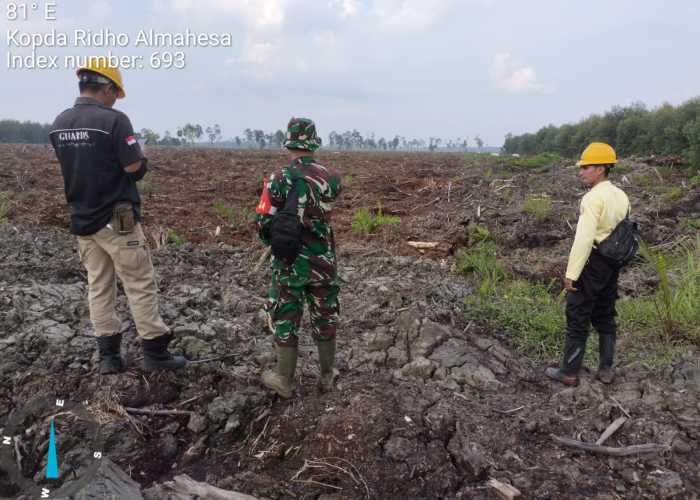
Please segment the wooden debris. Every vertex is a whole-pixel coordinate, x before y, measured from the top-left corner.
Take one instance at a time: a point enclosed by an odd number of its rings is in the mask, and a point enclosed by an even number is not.
[[[124,410],[128,413],[136,414],[155,415],[190,415],[194,412],[183,410],[165,410],[147,409],[124,407]]]
[[[418,249],[432,249],[436,248],[439,244],[439,242],[432,242],[412,241],[408,241],[407,244],[412,247]]]
[[[422,208],[425,208],[434,204],[438,202],[442,198],[438,197],[433,200],[423,205],[420,205],[416,206],[410,210],[409,209],[409,213]]]
[[[210,500],[256,500],[256,497],[236,492],[221,489],[206,483],[198,482],[186,475],[179,475],[174,477],[174,481],[167,481],[158,487],[154,493],[163,494],[168,494],[163,498],[169,498],[175,500],[190,500],[193,498],[200,498]]]
[[[669,446],[657,444],[649,444],[635,445],[624,447],[610,447],[587,443],[572,439],[558,436],[552,434],[551,437],[554,441],[562,445],[590,452],[609,456],[620,457],[640,454],[653,453],[658,453],[671,450]]]
[[[610,437],[627,421],[627,417],[620,417],[614,421],[602,434],[598,440],[596,441],[596,445],[601,445]]]
[[[622,406],[620,402],[615,399],[614,397],[610,396],[610,398],[621,411],[628,419],[631,419],[631,417],[627,410]]]
[[[254,272],[256,272],[260,269],[264,262],[266,262],[269,257],[271,253],[271,248],[267,247],[261,256],[254,268]]]
[[[490,479],[487,483],[487,485],[492,492],[495,493],[498,498],[505,500],[512,500],[521,496],[521,492],[514,487],[508,484],[502,482],[495,479]]]

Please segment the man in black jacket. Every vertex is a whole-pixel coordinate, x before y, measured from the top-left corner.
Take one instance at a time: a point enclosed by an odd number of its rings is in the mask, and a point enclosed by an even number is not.
[[[56,117],[50,138],[61,166],[66,197],[71,213],[71,232],[77,236],[80,258],[88,273],[90,317],[95,330],[100,358],[100,372],[106,374],[122,372],[125,368],[120,354],[121,324],[115,312],[116,276],[120,278],[127,296],[138,332],[143,342],[144,368],[148,370],[181,368],[186,362],[185,358],[171,355],[166,348],[173,336],[159,314],[156,281],[148,247],[140,222],[140,198],[136,184],[147,172],[147,161],[134,134],[129,118],[123,113],[112,108],[117,99],[126,97],[119,68],[109,65],[105,57],[92,57],[87,65],[78,69],[80,96],[73,106]]]

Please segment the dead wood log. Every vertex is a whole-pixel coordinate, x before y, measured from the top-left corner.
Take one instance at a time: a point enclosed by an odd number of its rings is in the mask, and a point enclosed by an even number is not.
[[[147,409],[127,407],[124,407],[124,410],[128,413],[134,414],[155,415],[163,416],[174,415],[190,415],[194,412],[183,410],[165,410]]]
[[[261,256],[254,268],[254,272],[258,272],[262,265],[269,257],[271,252],[271,248],[267,247]]]
[[[505,500],[512,500],[521,496],[521,492],[514,487],[508,484],[502,482],[495,479],[490,479],[487,483],[487,485],[492,492],[495,493],[498,498]]]
[[[558,436],[551,434],[551,438],[556,442],[562,445],[594,453],[617,457],[627,456],[639,454],[654,453],[658,453],[670,450],[670,446],[657,444],[650,444],[634,445],[620,448],[603,446],[595,444],[587,443],[572,439]]]
[[[200,498],[210,500],[257,500],[255,497],[245,494],[222,489],[205,483],[195,481],[187,475],[179,475],[174,477],[174,481],[167,481],[156,487],[161,491],[153,491],[158,493],[162,492],[168,494],[167,498],[175,500],[191,500],[196,498]]]
[[[596,441],[596,445],[601,445],[610,437],[627,421],[627,417],[620,417],[611,424],[608,427],[601,435],[599,439]]]
[[[407,244],[412,247],[418,249],[433,249],[439,246],[439,242],[432,242],[412,241],[408,241]]]

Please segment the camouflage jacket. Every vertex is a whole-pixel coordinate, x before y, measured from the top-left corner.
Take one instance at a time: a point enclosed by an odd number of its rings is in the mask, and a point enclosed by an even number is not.
[[[256,218],[259,236],[265,245],[269,245],[269,230],[273,215],[284,207],[287,195],[292,190],[294,175],[302,175],[305,182],[299,184],[299,200],[298,209],[304,228],[302,236],[302,250],[294,265],[295,271],[303,275],[316,274],[318,278],[335,276],[335,248],[333,232],[331,225],[332,202],[337,198],[341,191],[340,176],[316,162],[312,156],[301,156],[289,165],[276,171],[267,179],[266,184],[269,200],[269,207],[262,211],[259,205]],[[285,267],[273,258],[273,269]]]

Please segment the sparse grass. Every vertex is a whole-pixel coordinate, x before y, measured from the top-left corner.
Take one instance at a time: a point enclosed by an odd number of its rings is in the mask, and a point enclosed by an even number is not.
[[[700,219],[696,218],[680,217],[678,221],[678,228],[682,231],[700,231]]]
[[[511,335],[516,346],[524,352],[539,359],[551,358],[560,355],[564,336],[565,324],[565,316],[562,301],[562,294],[556,294],[553,289],[554,285],[533,284],[525,280],[504,281],[501,286],[493,288],[487,296],[479,297],[478,302],[472,302],[472,306],[478,307],[479,315],[498,329],[504,330]]]
[[[662,333],[664,341],[685,339],[696,343],[700,342],[700,273],[700,236],[691,244],[681,245],[680,249],[666,254],[652,249],[645,244],[640,245],[640,253],[646,260],[659,281],[658,290],[654,296],[636,299],[634,304],[625,304],[626,309],[630,314],[624,316],[623,320],[642,328],[650,328]]]
[[[552,201],[548,198],[540,196],[529,196],[524,202],[521,208],[521,212],[534,216],[537,221],[544,221],[552,214]]]
[[[173,228],[168,228],[166,235],[166,240],[167,244],[171,244],[175,246],[180,246],[184,244],[186,240]]]
[[[671,204],[679,200],[683,197],[684,193],[682,188],[678,186],[671,188],[662,194],[661,199],[662,203],[667,204]]]
[[[688,180],[688,183],[690,187],[695,187],[700,186],[700,175],[695,175]]]
[[[621,175],[625,175],[630,173],[634,170],[633,169],[631,165],[627,163],[618,163],[611,171],[612,173]]]
[[[8,220],[9,204],[8,197],[6,193],[0,192],[0,223],[6,223]]]
[[[141,180],[137,182],[138,189],[141,194],[145,195],[150,194],[154,191],[153,178],[152,172],[147,172]]]
[[[531,156],[511,157],[507,157],[508,163],[514,166],[529,168],[539,168],[546,167],[558,162],[564,161],[566,159],[555,153],[542,153],[537,155]]]
[[[376,215],[374,214],[367,208],[360,208],[354,212],[351,228],[354,233],[366,237],[373,233],[379,228],[383,226],[399,225],[401,220],[398,216],[383,215],[381,205],[379,205]]]
[[[227,206],[223,201],[218,201],[213,204],[213,209],[217,215],[227,220],[230,226],[235,227],[243,225],[252,222],[255,218],[255,214],[251,209],[243,208],[236,209],[236,208]]]
[[[349,175],[346,175],[342,182],[344,187],[349,187],[353,185],[354,179],[354,178],[352,174],[347,174]]]
[[[478,283],[480,296],[484,297],[492,293],[496,286],[505,279],[506,273],[502,264],[498,261],[496,244],[492,241],[482,240],[471,247],[467,249],[459,249],[456,255],[455,270],[466,277],[475,276]]]
[[[485,241],[491,240],[492,236],[490,230],[486,226],[475,224],[470,227],[469,232],[469,240],[470,244],[473,244]]]

